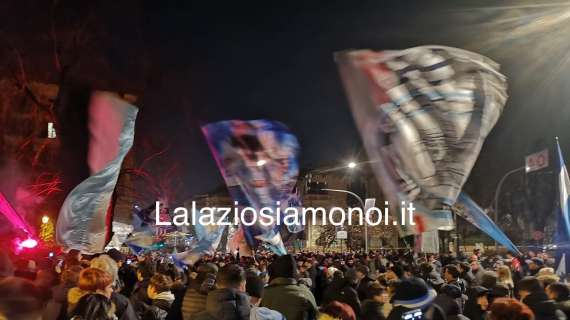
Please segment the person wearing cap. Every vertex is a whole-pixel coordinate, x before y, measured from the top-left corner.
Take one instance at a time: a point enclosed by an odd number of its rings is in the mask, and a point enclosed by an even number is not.
[[[535,277],[524,277],[518,284],[518,291],[521,299],[520,300],[532,310],[535,315],[535,320],[562,320],[567,318],[562,311],[558,309],[554,301],[549,299],[540,281]]]
[[[269,266],[269,285],[265,288],[260,306],[281,312],[287,320],[315,320],[319,311],[314,297],[310,290],[306,287],[297,283],[297,269],[294,257],[288,254],[276,258]]]
[[[395,292],[391,300],[393,308],[388,317],[387,320],[401,320],[403,315],[409,312],[420,312],[425,313],[431,305],[437,294],[433,289],[429,288],[423,279],[413,277],[408,278],[404,278],[396,285]]]

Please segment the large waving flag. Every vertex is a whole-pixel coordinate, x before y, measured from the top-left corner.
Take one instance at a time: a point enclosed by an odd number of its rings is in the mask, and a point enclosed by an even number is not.
[[[521,255],[521,253],[508,237],[492,220],[468,195],[462,192],[459,196],[456,204],[456,208],[455,212],[460,216],[488,235],[493,239],[505,247],[510,251],[518,255]]]
[[[299,146],[297,139],[286,126],[278,122],[263,120],[244,121],[238,120],[213,123],[203,126],[202,130],[224,178],[229,191],[234,200],[238,202],[238,207],[252,207],[258,211],[264,207],[273,208],[273,218],[277,220],[276,211],[277,207],[284,209],[289,205],[299,172],[297,157]],[[241,230],[237,235],[243,234],[248,245],[252,248],[256,248],[260,241],[266,245],[277,254],[286,254],[285,248],[279,232],[279,225],[263,226],[259,221],[251,226],[241,225]]]
[[[417,207],[427,208],[431,220],[425,223],[426,230],[454,228],[450,208],[455,202],[479,154],[484,140],[499,118],[507,98],[505,77],[499,73],[497,64],[484,56],[460,49],[440,46],[422,46],[398,51],[385,51],[377,52],[366,50],[340,52],[335,55],[354,117],[376,177],[391,205],[397,206],[403,201],[413,201]],[[399,212],[396,207],[392,212]]]
[[[569,206],[570,194],[569,196],[570,188],[570,181],[569,177],[562,154],[558,139],[556,139],[558,158],[559,162],[558,171],[558,180],[560,208],[561,216],[563,223],[565,231],[566,238],[570,240],[570,225]]]
[[[108,92],[95,92],[91,98],[89,109],[89,121],[90,141],[88,153],[88,160],[91,176],[84,180],[71,191],[65,200],[59,214],[56,231],[57,242],[66,250],[75,249],[87,254],[102,253],[111,236],[112,218],[112,198],[123,160],[132,146],[134,138],[135,122],[138,109],[120,98]]]

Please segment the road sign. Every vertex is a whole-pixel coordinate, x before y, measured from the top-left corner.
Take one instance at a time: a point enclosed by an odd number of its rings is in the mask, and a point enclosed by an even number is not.
[[[525,170],[527,173],[531,172],[545,168],[549,166],[549,154],[548,149],[546,149],[539,152],[528,155],[525,159]]]

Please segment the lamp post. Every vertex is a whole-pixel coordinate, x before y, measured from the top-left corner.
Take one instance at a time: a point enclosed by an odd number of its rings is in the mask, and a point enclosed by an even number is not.
[[[332,189],[324,188],[320,190],[326,191],[337,192],[345,193],[351,195],[356,198],[359,202],[363,210],[365,209],[365,205],[364,202],[360,196],[359,196],[355,193],[347,190],[337,189]],[[364,227],[365,247],[365,252],[368,252],[368,241],[367,224],[365,220]]]
[[[502,177],[497,185],[494,196],[494,199],[491,208],[493,208],[494,218],[495,222],[497,225],[497,227],[499,223],[498,220],[499,215],[498,214],[499,208],[498,201],[499,203],[499,198],[502,186],[506,180],[510,175],[520,171],[525,170],[526,166],[523,166],[512,170],[508,172]],[[495,248],[497,251],[498,247],[498,244],[495,240]]]

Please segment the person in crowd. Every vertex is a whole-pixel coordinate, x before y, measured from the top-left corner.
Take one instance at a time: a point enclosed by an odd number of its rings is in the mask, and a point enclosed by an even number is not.
[[[490,307],[489,310],[488,320],[535,320],[533,312],[524,304],[514,299],[510,298],[497,298]]]
[[[76,287],[78,283],[80,273],[83,268],[79,265],[73,265],[62,271],[60,278],[60,283],[51,289],[51,298],[46,305],[43,312],[43,320],[67,320],[67,297],[69,289]]]
[[[318,320],[355,320],[357,319],[351,307],[338,301],[334,301],[324,305],[320,310],[320,315]]]
[[[357,288],[358,297],[360,301],[364,301],[367,297],[368,290],[371,285],[375,280],[370,277],[370,268],[365,265],[358,265],[355,269],[356,278],[358,283]]]
[[[318,308],[314,296],[308,288],[298,285],[296,280],[297,276],[297,270],[295,260],[292,255],[284,255],[276,258],[269,266],[269,274],[270,280],[269,284],[265,289],[262,300],[261,306],[277,311],[284,315],[287,320],[311,320],[315,319],[318,313]]]
[[[206,306],[206,301],[208,292],[214,289],[218,267],[212,263],[207,263],[201,264],[197,267],[197,272],[195,278],[190,280],[190,284],[184,296],[182,304],[182,313],[185,320],[189,320],[193,315],[204,310]]]
[[[89,294],[96,293],[105,296],[110,299],[113,292],[113,280],[111,275],[106,272],[96,268],[85,268],[80,273],[77,286],[68,290],[67,303],[68,314],[72,314],[80,299]]]
[[[464,280],[460,278],[461,273],[459,269],[456,265],[450,264],[451,265],[446,265],[444,269],[444,279],[447,285],[448,284],[455,285],[461,289],[461,293],[464,294],[466,293],[467,286]]]
[[[117,317],[121,320],[136,320],[138,317],[132,304],[127,297],[119,293],[117,288],[120,287],[123,282],[120,280],[118,271],[120,266],[108,255],[101,255],[89,261],[91,268],[95,268],[106,272],[111,275],[113,283],[113,291],[110,297],[115,306]]]
[[[393,308],[390,313],[387,319],[390,320],[401,320],[403,315],[409,313],[419,313],[417,312],[425,313],[437,295],[435,291],[427,286],[427,284],[420,277],[403,278],[396,286],[395,292],[392,298],[392,304]]]
[[[274,310],[259,306],[261,302],[263,295],[265,284],[264,280],[262,277],[255,275],[251,275],[246,277],[246,292],[250,299],[251,308],[250,315],[250,319],[261,320],[285,320],[284,316],[280,313]]]
[[[563,312],[557,309],[557,307],[554,301],[549,299],[540,281],[535,277],[525,277],[519,282],[518,287],[519,294],[522,302],[532,310],[535,316],[535,320],[562,320],[566,318]]]
[[[245,292],[246,280],[244,270],[239,265],[231,264],[220,269],[216,279],[216,289],[208,293],[205,310],[197,314],[193,319],[198,320],[249,320],[251,308],[249,298]]]
[[[30,280],[21,278],[8,276],[0,280],[0,320],[42,320],[42,309],[44,301],[42,300],[44,296],[39,288]]]
[[[556,283],[552,283],[546,287],[546,293],[549,299],[555,301],[556,307],[560,310],[565,313],[567,319],[570,319],[570,290],[567,284],[559,282],[554,282]]]
[[[489,290],[487,288],[480,286],[476,286],[469,289],[468,298],[466,302],[463,314],[471,320],[484,320],[485,318],[487,309],[489,304],[487,295]]]
[[[544,288],[551,284],[560,281],[560,276],[556,275],[554,269],[549,267],[542,267],[536,275],[537,279],[540,281]]]
[[[460,278],[464,280],[466,284],[467,287],[469,287],[477,285],[477,280],[474,274],[472,273],[470,264],[465,261],[459,263],[460,274]]]
[[[147,294],[148,285],[151,277],[155,274],[156,270],[156,265],[150,258],[143,261],[139,262],[137,269],[137,282],[130,298],[130,301],[137,315],[140,319],[145,310],[145,304],[150,304],[150,299]]]
[[[527,261],[528,268],[528,272],[527,275],[530,276],[536,276],[539,272],[544,266],[544,262],[541,258],[535,257],[533,257],[533,258]]]
[[[511,270],[508,266],[502,265],[497,268],[497,285],[501,285],[507,288],[508,293],[507,296],[503,295],[503,297],[514,297],[514,282],[511,275]]]
[[[333,301],[337,301],[348,305],[352,308],[354,313],[358,316],[360,315],[360,301],[356,290],[357,286],[357,272],[354,271],[354,269],[349,269],[346,273],[344,277],[332,282],[325,290],[322,303],[325,304],[329,303]]]
[[[443,319],[448,320],[469,320],[468,318],[461,314],[460,306],[456,299],[456,295],[451,296],[448,294],[439,294],[434,300],[432,305],[432,309],[427,312],[432,314],[430,319],[435,320]],[[460,288],[456,286],[452,285],[446,285],[445,287],[453,286],[456,292],[456,294],[460,294]]]
[[[145,304],[142,319],[145,320],[166,320],[175,298],[171,291],[170,292],[173,282],[168,276],[161,274],[154,274],[150,280],[147,289],[147,295],[151,301],[150,305]]]
[[[361,313],[360,320],[381,320],[385,319],[384,306],[389,300],[388,294],[383,286],[377,283],[373,283],[368,287],[367,295],[363,301],[361,307]]]
[[[483,275],[485,270],[482,267],[476,256],[475,257],[474,259],[472,256],[471,260],[470,265],[472,273],[475,277],[477,284],[479,285],[481,284]]]
[[[71,320],[116,320],[118,319],[115,314],[115,308],[110,298],[104,295],[97,293],[93,294],[88,294],[84,296],[79,300],[75,309],[73,310]]]

